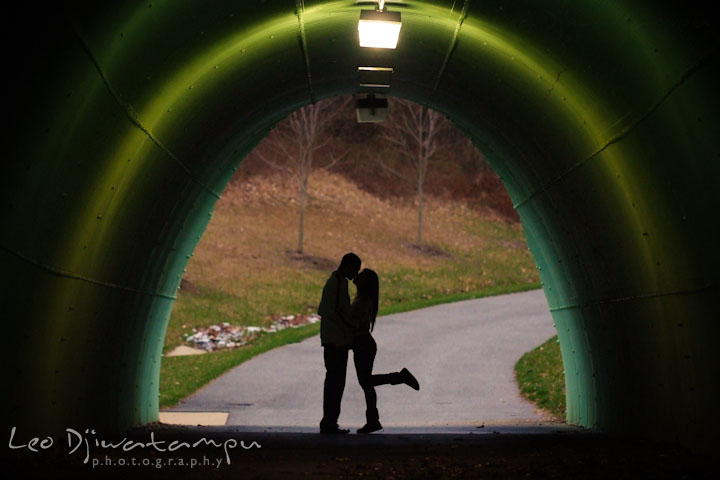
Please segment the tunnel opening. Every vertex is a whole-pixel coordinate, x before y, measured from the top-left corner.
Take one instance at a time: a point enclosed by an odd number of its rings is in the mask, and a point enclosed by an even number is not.
[[[290,3],[277,1],[244,16],[234,2],[218,2],[211,7],[159,3],[147,8],[72,3],[45,13],[13,10],[16,27],[40,32],[13,55],[20,72],[12,83],[10,161],[3,165],[1,256],[4,270],[3,291],[8,304],[9,334],[18,339],[10,353],[16,361],[7,378],[16,387],[7,401],[11,419],[33,431],[60,431],[69,424],[88,423],[116,432],[157,419],[157,382],[164,331],[183,269],[234,166],[280,118],[305,103],[356,90],[356,24],[360,6],[343,2]],[[557,328],[565,362],[569,421],[605,430],[678,441],[701,448],[716,444],[712,412],[719,390],[714,339],[718,337],[715,268],[720,262],[713,243],[719,228],[706,214],[717,204],[713,186],[718,176],[715,132],[720,129],[715,81],[718,75],[718,31],[702,7],[632,1],[609,5],[553,2],[507,6],[498,2],[466,3],[460,8],[423,1],[407,2],[392,93],[427,105],[453,119],[484,153],[505,183],[522,220]]]
[[[447,145],[427,171],[423,246],[416,244],[417,194],[411,178],[404,189],[395,175],[403,159],[396,159],[392,174],[371,158],[402,155],[380,134],[391,126],[356,125],[352,103],[343,102],[347,113],[326,131],[345,153],[345,162],[328,171],[321,158],[309,178],[303,255],[293,252],[297,234],[299,195],[303,181],[295,170],[279,169],[281,160],[270,155],[296,155],[288,135],[270,137],[245,159],[215,206],[212,218],[188,265],[168,329],[173,347],[179,340],[179,328],[191,328],[200,348],[226,344],[229,333],[213,333],[212,328],[228,332],[249,322],[253,331],[269,327],[267,320],[291,315],[295,321],[317,311],[322,285],[347,249],[359,253],[365,267],[375,269],[380,276],[380,305],[382,314],[446,302],[537,288],[539,281],[520,226],[481,203],[471,206],[470,199],[456,196],[466,190],[457,184],[473,171],[482,187],[489,168],[461,139],[463,135],[449,125],[432,140]],[[501,319],[479,310],[455,326],[445,321],[460,318],[445,311],[436,312],[430,324],[411,328],[419,333],[431,328],[435,334],[416,339],[389,337],[380,326],[380,372],[391,359],[404,360],[397,347],[414,357],[432,346],[431,358],[447,357],[445,366],[425,365],[418,373],[426,386],[415,417],[397,418],[391,413],[384,418],[388,426],[417,424],[432,425],[538,421],[542,418],[517,396],[511,368],[521,355],[553,335],[552,322],[541,294],[538,314],[546,313],[539,322],[522,310],[501,314],[513,318],[490,339],[487,333],[477,336],[477,322],[487,321],[490,329]],[[270,360],[267,353],[242,367],[243,375],[229,373],[178,404],[161,408],[161,421],[197,423],[202,418],[230,426],[316,429],[324,368],[317,338],[290,358]],[[203,369],[202,357],[192,357],[182,370],[179,359],[164,358],[160,382],[161,407]],[[450,357],[468,353],[467,348],[475,349],[484,366],[477,370],[456,359],[462,380],[431,379],[430,373],[438,370],[452,372]],[[350,353],[347,380],[346,410],[357,417],[358,389]],[[530,335],[503,365],[493,363],[503,351],[488,352],[502,345],[502,339],[525,335]],[[391,98],[389,122],[402,122],[402,115],[421,114],[421,105],[396,105]],[[477,343],[454,349],[448,337],[456,332],[490,343],[484,347]],[[483,410],[473,415],[468,410],[468,388],[479,394],[474,404]],[[290,129],[294,120],[312,116],[312,109],[306,109],[277,128]],[[429,405],[454,405],[439,417],[429,414]],[[453,399],[456,384],[466,385],[458,399]],[[484,199],[488,192],[478,188],[472,196]],[[399,396],[387,400],[397,410]],[[398,410],[413,412],[412,402]],[[335,153],[326,151],[317,156],[335,157]],[[461,170],[464,161],[472,163],[472,168]],[[537,323],[525,325],[522,319],[532,319]],[[172,355],[166,340],[165,356]],[[521,301],[511,295],[505,302]],[[292,402],[276,401],[293,396]],[[414,113],[399,108],[412,106]]]

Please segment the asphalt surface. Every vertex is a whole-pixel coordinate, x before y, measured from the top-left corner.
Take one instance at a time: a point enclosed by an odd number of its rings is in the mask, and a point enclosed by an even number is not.
[[[531,403],[520,398],[513,374],[513,367],[520,356],[554,335],[555,331],[542,290],[526,292],[447,304],[378,318],[374,334],[378,347],[374,373],[388,373],[406,367],[419,379],[421,387],[418,392],[404,385],[377,387],[380,418],[387,433],[414,433],[446,431],[471,431],[485,424],[525,426],[529,428],[543,420]],[[243,430],[306,432],[315,431],[322,415],[322,391],[324,375],[322,349],[317,336],[260,355],[236,367],[184,400],[170,411],[229,412],[227,425],[244,426]],[[348,364],[348,375],[339,424],[356,429],[364,424],[364,397],[356,379],[351,352]]]

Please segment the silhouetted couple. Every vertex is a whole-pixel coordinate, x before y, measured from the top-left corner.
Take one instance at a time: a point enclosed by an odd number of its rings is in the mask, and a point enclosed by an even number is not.
[[[367,269],[360,272],[361,262],[359,257],[353,253],[348,253],[343,257],[337,270],[332,273],[324,286],[318,312],[321,317],[321,342],[324,349],[324,360],[326,371],[323,395],[323,418],[320,424],[320,433],[345,434],[350,430],[339,428],[337,422],[345,383],[349,350],[353,349],[353,357],[359,383],[363,389],[366,401],[366,425],[359,429],[357,433],[370,433],[381,429],[377,407],[377,398],[374,386],[389,384],[405,384],[419,391],[419,384],[413,375],[405,368],[398,372],[380,375],[372,373],[374,359],[377,351],[377,346],[370,332],[373,330],[378,310],[379,292],[379,279],[374,271]],[[357,295],[351,305],[348,290],[348,280],[353,280],[357,288]]]

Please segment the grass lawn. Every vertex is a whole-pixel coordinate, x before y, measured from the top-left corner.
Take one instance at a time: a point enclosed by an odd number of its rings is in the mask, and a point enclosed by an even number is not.
[[[515,366],[516,379],[523,396],[560,420],[564,420],[566,408],[565,401],[565,386],[562,359],[557,335],[538,347],[522,356]]]

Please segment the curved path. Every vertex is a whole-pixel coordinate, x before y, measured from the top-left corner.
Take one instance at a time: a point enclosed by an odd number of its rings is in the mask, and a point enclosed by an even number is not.
[[[513,374],[514,364],[521,355],[554,335],[555,331],[543,291],[531,291],[435,306],[419,310],[378,318],[374,336],[379,347],[374,372],[383,374],[407,366],[422,384],[419,392],[404,385],[378,387],[378,406],[384,427],[429,427],[478,426],[482,424],[526,424],[540,421],[541,417],[530,403],[520,398]],[[262,354],[232,369],[170,410],[177,412],[229,412],[227,424],[293,430],[316,429],[322,414],[323,361],[319,338],[315,336]],[[346,387],[339,422],[341,426],[358,427],[364,424],[364,398],[356,378],[350,354]]]

